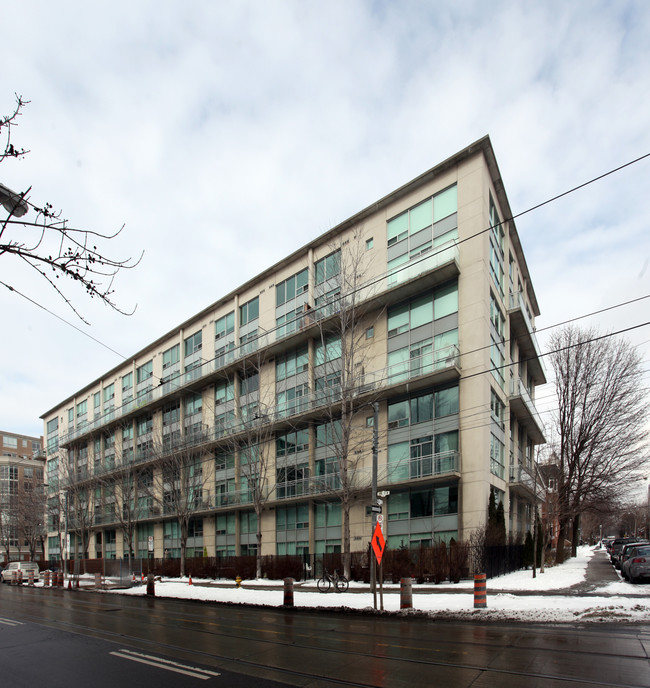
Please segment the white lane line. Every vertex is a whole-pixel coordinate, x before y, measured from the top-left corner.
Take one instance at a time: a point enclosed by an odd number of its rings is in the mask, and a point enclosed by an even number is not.
[[[143,654],[124,649],[123,650],[110,652],[111,655],[122,658],[163,669],[171,671],[199,679],[206,680],[212,676],[221,676],[218,673],[197,667],[189,666],[161,658]]]
[[[4,624],[10,626],[14,626],[23,625],[23,622],[14,621],[9,619],[1,618],[0,619],[0,624]]]

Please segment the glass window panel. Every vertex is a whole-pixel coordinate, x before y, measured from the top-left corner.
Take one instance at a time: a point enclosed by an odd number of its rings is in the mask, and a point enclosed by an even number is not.
[[[459,413],[459,388],[456,386],[442,390],[435,391],[435,414],[437,418]]]
[[[432,225],[432,200],[429,199],[411,209],[410,214],[410,224],[409,233],[413,234],[427,227]]]
[[[458,288],[457,283],[444,288],[436,290],[434,297],[435,318],[438,319],[458,311]]]
[[[433,394],[426,394],[410,400],[411,410],[411,422],[412,424],[430,421],[433,419]]]
[[[388,479],[393,482],[397,481],[409,479],[409,465],[410,451],[409,442],[401,442],[389,446],[387,455],[388,459]]]
[[[408,400],[406,400],[393,403],[388,405],[388,417],[389,427],[399,427],[408,425],[409,419],[409,409]]]
[[[426,517],[431,516],[433,511],[433,506],[432,491],[420,491],[411,493],[410,505],[411,507],[411,518]]]
[[[457,186],[455,185],[436,195],[433,200],[433,221],[436,222],[456,212],[457,212]]]
[[[409,304],[403,304],[403,305],[391,308],[388,313],[388,332],[389,336],[398,334],[407,331],[409,327]]]
[[[393,520],[408,519],[410,498],[408,493],[398,493],[394,494],[391,494],[388,500],[388,519]]]
[[[411,322],[410,325],[411,329],[415,328],[433,321],[433,302],[430,294],[427,294],[411,302],[410,315]]]
[[[434,450],[436,454],[452,451],[458,451],[458,431],[452,431],[450,432],[435,434],[435,446]]]
[[[276,306],[282,305],[285,301],[285,281],[276,286]]]
[[[394,218],[387,223],[387,237],[390,245],[392,239],[396,240],[407,233],[408,229],[408,212],[405,212],[395,218]]]

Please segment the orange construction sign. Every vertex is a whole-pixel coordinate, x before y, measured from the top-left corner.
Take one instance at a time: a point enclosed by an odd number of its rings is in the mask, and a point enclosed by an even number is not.
[[[382,558],[386,545],[381,527],[379,523],[377,523],[372,538],[371,544],[376,557],[377,563],[380,566]]]

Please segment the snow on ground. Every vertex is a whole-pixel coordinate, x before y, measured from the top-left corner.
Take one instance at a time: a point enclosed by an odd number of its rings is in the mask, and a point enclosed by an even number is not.
[[[588,560],[596,551],[584,546],[578,552],[578,556],[561,565],[552,567],[532,578],[532,570],[520,571],[487,581],[487,609],[474,609],[473,581],[463,581],[455,585],[413,584],[413,611],[400,611],[400,585],[384,585],[384,611],[404,614],[421,613],[437,618],[462,620],[466,619],[495,621],[552,622],[558,623],[608,621],[650,623],[650,586],[633,585],[620,581],[599,588],[596,593],[588,596],[569,595],[559,592],[584,581]],[[161,597],[187,599],[200,601],[270,606],[282,606],[284,602],[283,581],[244,581],[239,589],[232,581],[193,580],[191,586],[186,578],[156,580],[155,595]],[[365,584],[351,583],[348,593],[318,593],[314,581],[296,582],[294,589],[294,606],[299,607],[362,610],[373,610],[373,597]],[[129,595],[146,595],[146,584],[132,588],[110,592]]]

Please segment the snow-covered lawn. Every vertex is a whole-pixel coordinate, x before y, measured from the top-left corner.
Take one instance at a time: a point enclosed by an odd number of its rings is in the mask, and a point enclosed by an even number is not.
[[[447,618],[502,621],[507,620],[542,622],[613,621],[650,622],[650,585],[632,585],[622,581],[609,584],[597,590],[597,596],[577,596],[548,592],[562,591],[584,580],[588,561],[596,552],[585,546],[578,551],[578,556],[559,566],[551,567],[534,579],[530,570],[517,572],[487,581],[487,609],[474,609],[473,581],[463,581],[456,585],[413,585],[413,612],[400,611],[400,585],[384,585],[384,608],[387,612],[408,613],[422,612]],[[239,589],[233,582],[192,579],[192,585],[186,578],[157,581],[155,585],[155,596],[217,602],[272,606],[282,606],[284,602],[283,581],[243,581]],[[314,581],[304,583],[296,582],[294,589],[294,603],[295,607],[344,608],[359,610],[373,609],[373,598],[366,585],[351,583],[349,592],[320,594],[316,588]],[[115,594],[146,595],[146,584],[125,590],[111,591]],[[547,593],[542,595],[518,594],[522,592]],[[262,584],[266,589],[257,589]]]

